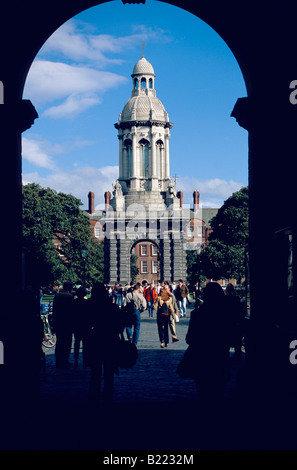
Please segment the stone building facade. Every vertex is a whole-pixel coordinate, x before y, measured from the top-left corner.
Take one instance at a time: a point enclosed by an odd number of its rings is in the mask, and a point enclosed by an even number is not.
[[[105,261],[105,282],[111,284],[117,282],[125,283],[130,281],[130,270],[131,254],[135,254],[139,271],[138,280],[156,281],[161,280],[176,281],[181,278],[186,280],[186,250],[201,241],[203,228],[193,230],[187,226],[199,226],[195,221],[200,220],[200,227],[203,223],[199,207],[199,192],[195,191],[193,197],[193,210],[183,208],[183,196],[181,191],[176,192],[175,184],[170,177],[170,164],[169,149],[170,131],[173,126],[163,105],[156,95],[154,69],[144,56],[135,65],[132,74],[132,94],[124,106],[115,127],[118,131],[119,147],[119,177],[113,185],[112,192],[105,191],[105,210],[98,213],[94,208],[94,194],[89,192],[89,211],[94,232],[100,233],[104,239]]]

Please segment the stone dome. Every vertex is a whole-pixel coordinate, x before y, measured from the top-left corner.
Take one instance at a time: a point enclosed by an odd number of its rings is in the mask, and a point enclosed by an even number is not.
[[[133,121],[147,121],[151,119],[164,122],[168,122],[169,120],[168,115],[163,105],[159,99],[155,96],[143,94],[143,95],[134,96],[129,99],[125,105],[121,114],[120,118],[120,122]]]
[[[155,75],[154,70],[151,64],[147,60],[145,57],[142,57],[135,65],[133,70],[132,77],[135,75],[147,74],[154,75]]]

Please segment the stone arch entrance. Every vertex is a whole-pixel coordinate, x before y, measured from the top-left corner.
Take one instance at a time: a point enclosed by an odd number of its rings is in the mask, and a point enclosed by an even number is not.
[[[161,279],[160,258],[160,247],[158,242],[153,240],[147,239],[141,239],[143,240],[138,240],[133,243],[130,249],[130,254],[135,254],[136,258],[136,265],[138,268],[138,274],[136,277],[136,281],[141,282],[145,280],[149,283],[153,283],[157,286],[157,282]]]
[[[297,12],[297,5],[275,2],[261,6],[258,1],[252,0],[241,3],[232,0],[227,4],[218,0],[202,4],[173,0],[166,3],[188,10],[200,18],[212,27],[227,43],[237,60],[242,71],[248,91],[248,98],[239,101],[233,113],[239,124],[249,131],[249,165],[250,211],[251,216],[249,248],[250,262],[252,319],[250,355],[256,359],[253,364],[256,370],[265,370],[266,388],[272,391],[286,390],[286,376],[278,381],[281,366],[288,363],[288,344],[275,329],[275,320],[288,306],[288,293],[282,281],[287,268],[282,257],[272,255],[279,252],[281,240],[275,235],[288,226],[293,232],[292,250],[296,251],[296,220],[294,216],[297,200],[295,172],[291,170],[295,161],[296,149],[296,118],[297,108],[289,102],[290,83],[296,79],[295,54],[295,20]],[[20,295],[22,266],[21,261],[21,132],[30,127],[36,115],[31,104],[22,100],[22,92],[28,70],[39,49],[54,31],[66,21],[83,10],[104,2],[89,0],[77,0],[66,5],[56,1],[29,0],[18,5],[16,10],[14,2],[5,2],[1,7],[2,24],[0,30],[2,49],[0,78],[3,88],[3,104],[0,104],[1,153],[4,157],[5,184],[1,185],[2,217],[9,230],[9,249],[2,251],[2,286],[6,286],[6,297],[13,299],[13,309],[2,309],[1,320],[6,324],[1,329],[5,353],[5,362],[0,371],[16,365],[18,358],[14,352],[14,345],[8,341],[6,331],[16,334],[15,328],[6,328],[14,311],[19,319],[22,314]],[[267,362],[267,351],[274,349],[274,357],[283,357],[276,370],[274,361]],[[276,297],[270,294],[272,284],[279,287]],[[293,285],[293,303],[296,311],[296,281]],[[286,317],[282,316],[283,326],[288,327]],[[11,41],[11,23],[13,27],[14,41]],[[292,275],[296,280],[296,264]],[[21,327],[16,321],[16,329]]]

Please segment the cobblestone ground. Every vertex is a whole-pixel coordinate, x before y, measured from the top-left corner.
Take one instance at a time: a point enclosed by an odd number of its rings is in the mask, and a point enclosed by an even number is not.
[[[167,348],[161,349],[158,337],[156,318],[148,318],[147,312],[141,313],[141,329],[138,347],[138,359],[136,365],[131,369],[120,369],[120,376],[115,375],[114,390],[114,399],[116,403],[125,402],[163,402],[195,399],[195,389],[193,381],[181,379],[176,372],[176,368],[187,346],[185,338],[189,322],[190,312],[188,308],[188,316],[176,324],[176,328],[179,342],[170,342]],[[56,401],[63,402],[84,403],[87,399],[90,372],[88,368],[83,368],[80,357],[79,368],[73,368],[73,348],[70,358],[71,365],[68,370],[57,370],[55,366],[54,349],[45,349],[45,366],[41,374],[40,384],[41,396],[49,398],[54,395]]]
[[[158,338],[156,319],[150,319],[147,312],[142,313],[140,340],[138,346],[139,357],[135,366],[128,370],[120,369],[120,375],[115,377],[114,403],[107,406],[103,404],[95,405],[88,402],[90,371],[82,366],[81,357],[78,368],[74,368],[73,350],[70,359],[71,364],[67,370],[56,369],[54,350],[46,350],[44,367],[40,372],[38,396],[24,395],[26,388],[25,380],[19,383],[15,395],[7,401],[16,405],[7,407],[4,421],[1,417],[0,449],[71,450],[118,451],[124,455],[129,455],[129,451],[190,451],[213,449],[277,449],[280,441],[285,442],[284,448],[292,449],[296,445],[295,432],[286,431],[286,422],[274,403],[261,400],[256,408],[246,393],[235,395],[236,378],[245,376],[241,373],[245,363],[244,356],[239,363],[231,357],[231,376],[226,388],[224,399],[219,403],[202,403],[197,400],[194,384],[191,380],[183,380],[176,374],[176,368],[187,346],[185,340],[191,311],[188,307],[187,314],[176,326],[179,342],[169,343],[168,348],[161,349]],[[25,351],[21,364],[26,372]],[[242,391],[247,383],[246,379],[240,381]]]
[[[0,436],[0,448],[16,450],[80,450],[121,451],[132,450],[173,451],[230,448],[234,448],[234,443],[226,442],[226,437],[238,435],[233,419],[235,413],[230,408],[234,391],[233,378],[229,383],[223,405],[212,409],[198,402],[193,381],[181,379],[176,372],[177,366],[187,346],[185,340],[192,308],[188,308],[187,317],[182,319],[176,326],[179,342],[170,342],[167,348],[161,349],[158,337],[156,318],[150,319],[147,312],[142,312],[140,338],[138,345],[138,359],[136,365],[128,370],[120,369],[120,376],[115,376],[114,387],[114,402],[110,405],[89,403],[88,397],[90,370],[83,367],[81,356],[77,368],[74,367],[73,349],[70,358],[70,367],[66,370],[56,369],[54,349],[46,349],[44,365],[41,369],[39,380],[39,392],[36,396],[37,387],[31,389],[32,383],[28,375],[28,388],[25,380],[19,382],[14,394],[6,400],[13,405],[6,408]],[[22,378],[26,376],[26,350],[20,363],[23,368]]]
[[[150,449],[196,449],[220,446],[218,440],[219,428],[210,417],[207,421],[209,430],[203,426],[203,434],[199,428],[201,420],[197,415],[196,396],[195,387],[192,380],[181,379],[176,372],[177,366],[187,346],[185,340],[191,312],[191,305],[187,310],[187,317],[182,319],[176,325],[179,342],[170,342],[167,348],[161,349],[158,337],[156,318],[148,318],[148,311],[141,313],[141,327],[137,363],[131,370],[120,369],[120,376],[115,376],[114,389],[114,403],[109,407],[102,405],[95,407],[88,404],[88,391],[90,375],[89,369],[83,367],[81,356],[77,369],[73,365],[73,349],[70,358],[70,367],[66,370],[56,370],[54,349],[45,350],[45,365],[40,374],[40,402],[37,420],[35,426],[39,430],[32,436],[29,447],[36,448],[63,449],[139,449],[143,450]],[[233,395],[232,379],[226,390],[226,404]]]

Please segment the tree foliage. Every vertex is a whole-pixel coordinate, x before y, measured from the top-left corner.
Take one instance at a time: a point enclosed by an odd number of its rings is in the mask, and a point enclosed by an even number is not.
[[[131,281],[135,282],[136,278],[139,273],[139,269],[137,266],[137,262],[138,258],[135,254],[131,254],[130,261],[130,273]]]
[[[75,283],[82,283],[85,277],[87,283],[96,280],[103,281],[103,246],[92,235],[89,219],[85,213],[80,209],[81,201],[73,196],[57,192],[49,188],[45,189],[34,183],[23,186],[23,251],[25,259],[26,282],[36,285],[51,285],[69,280]],[[87,259],[83,259],[80,251],[85,247],[88,251]]]
[[[245,275],[245,247],[248,241],[248,188],[244,187],[231,195],[224,203],[210,223],[213,231],[209,237],[209,244],[205,247],[200,256],[200,263],[202,264],[204,274],[209,278],[217,280],[223,278],[234,278],[240,281]]]
[[[203,271],[203,267],[201,263],[200,255],[194,250],[187,250],[187,280],[190,285],[195,285],[197,281],[198,282],[202,282],[206,280],[207,279]]]

